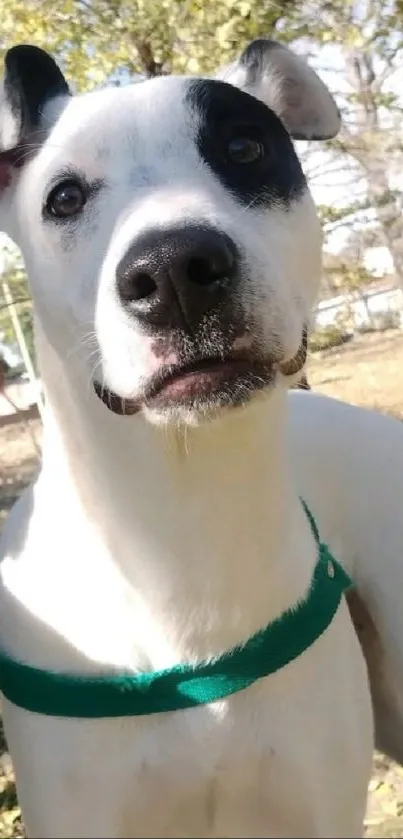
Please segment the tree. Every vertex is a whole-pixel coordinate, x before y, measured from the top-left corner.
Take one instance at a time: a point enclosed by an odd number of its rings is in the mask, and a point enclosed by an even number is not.
[[[401,129],[403,110],[400,92],[393,89],[393,78],[401,64],[403,53],[403,36],[399,25],[399,4],[393,0],[331,0],[322,4],[320,17],[308,2],[305,6],[305,14],[311,21],[311,33],[307,43],[311,49],[330,45],[337,57],[337,66],[332,77],[340,77],[338,99],[342,108],[343,122],[341,133],[327,146],[331,151],[327,166],[339,169],[340,179],[345,178],[346,193],[350,189],[352,195],[351,210],[347,207],[334,218],[328,229],[341,224],[377,225],[393,261],[397,283],[403,287],[403,253],[402,192],[396,181],[402,170],[402,150]],[[323,171],[318,174],[323,178]]]
[[[51,51],[59,60],[69,78],[79,90],[88,89],[111,78],[124,79],[135,74],[153,76],[174,71],[194,73],[199,72],[210,73],[229,60],[250,40],[265,33],[271,35],[289,9],[295,8],[294,0],[203,0],[1,0],[2,21],[0,47],[3,52],[12,44],[30,41]]]
[[[33,312],[32,303],[28,287],[27,279],[21,257],[15,248],[2,245],[3,255],[6,253],[5,265],[0,276],[0,339],[10,345],[16,344],[16,337],[13,329],[3,288],[3,281],[7,283],[18,312],[20,322],[31,358],[36,368],[34,343]]]

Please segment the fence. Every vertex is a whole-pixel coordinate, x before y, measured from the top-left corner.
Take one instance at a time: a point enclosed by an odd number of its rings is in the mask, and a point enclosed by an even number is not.
[[[403,326],[403,291],[399,288],[391,287],[365,290],[349,295],[342,295],[329,299],[321,301],[316,308],[315,317],[316,326],[324,328],[330,326],[336,325],[347,312],[349,320],[356,329],[370,327],[377,317],[392,314],[396,315],[397,325]]]

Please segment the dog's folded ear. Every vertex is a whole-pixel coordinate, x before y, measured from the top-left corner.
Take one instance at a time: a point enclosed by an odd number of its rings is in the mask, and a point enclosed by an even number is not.
[[[34,46],[23,45],[14,47],[7,52],[5,58],[5,71],[0,98],[0,193],[11,182],[13,170],[19,168],[41,142],[50,126],[42,119],[44,107],[48,101],[60,96],[68,96],[70,92],[68,85],[61,71],[51,57],[43,50]]]
[[[238,60],[229,66],[220,70],[216,77],[240,88],[264,102],[281,118],[290,135],[297,140],[325,140],[336,136],[340,128],[340,114],[336,104],[328,89],[313,69],[301,58],[284,46],[275,41],[267,39],[257,39],[249,45]]]

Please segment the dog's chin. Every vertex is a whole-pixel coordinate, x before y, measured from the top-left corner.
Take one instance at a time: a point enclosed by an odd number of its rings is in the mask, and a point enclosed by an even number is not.
[[[142,411],[150,422],[155,424],[170,423],[192,425],[214,418],[223,411],[243,406],[260,393],[273,386],[275,379],[275,367],[272,362],[246,358],[229,360],[213,359],[205,359],[186,365],[164,368],[144,382],[141,392],[136,398],[123,398],[111,390],[94,382],[95,391],[104,404],[113,412],[122,415],[132,415]]]

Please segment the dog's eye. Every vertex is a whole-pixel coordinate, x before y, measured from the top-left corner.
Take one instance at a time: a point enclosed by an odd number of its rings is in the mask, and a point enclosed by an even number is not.
[[[48,215],[61,219],[65,219],[73,217],[79,214],[85,205],[87,198],[86,192],[83,187],[78,181],[72,180],[66,180],[53,188],[48,197],[46,203],[46,211]]]
[[[264,156],[265,150],[262,142],[252,137],[239,135],[230,139],[227,145],[227,157],[231,162],[239,164],[249,164],[254,163],[261,159]]]

